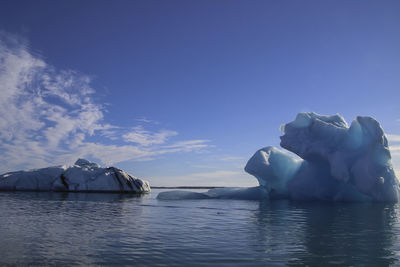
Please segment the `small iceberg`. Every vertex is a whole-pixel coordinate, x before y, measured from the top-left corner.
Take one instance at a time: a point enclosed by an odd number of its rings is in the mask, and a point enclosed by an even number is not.
[[[299,113],[294,121],[282,126],[281,131],[285,134],[281,138],[280,146],[301,157],[298,158],[286,151],[271,146],[260,149],[251,157],[245,167],[245,171],[254,176],[258,181],[260,186],[256,187],[239,189],[229,188],[197,194],[170,192],[163,192],[158,195],[158,199],[219,198],[246,199],[276,199],[336,201],[364,201],[399,202],[399,184],[392,166],[390,153],[387,139],[381,126],[374,118],[357,116],[350,125],[338,114],[331,116],[320,115],[311,111],[311,113]]]
[[[0,190],[7,191],[53,191],[76,192],[105,192],[128,193],[143,193],[150,192],[150,186],[148,182],[134,177],[122,170],[115,167],[110,167],[102,168],[97,164],[84,159],[79,159],[71,166],[57,166],[32,170],[24,171],[11,172],[0,175]]]

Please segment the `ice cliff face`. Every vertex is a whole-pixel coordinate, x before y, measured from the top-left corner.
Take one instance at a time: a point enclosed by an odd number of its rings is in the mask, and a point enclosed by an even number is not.
[[[380,201],[399,201],[399,185],[391,163],[391,157],[386,137],[379,123],[371,117],[357,117],[349,127],[341,115],[325,116],[314,113],[299,113],[294,121],[282,126],[281,146],[286,149],[298,155],[303,160],[297,160],[292,156],[272,147],[267,147],[256,152],[246,165],[245,170],[257,178],[261,186],[265,186],[270,198],[288,198],[296,200],[318,200],[351,201],[367,200]]]
[[[144,193],[150,191],[150,187],[148,182],[134,177],[120,169],[113,167],[102,168],[98,164],[90,162],[84,159],[78,159],[73,166],[58,166],[39,169],[36,170],[12,172],[0,175],[0,190],[42,191],[51,191],[94,192],[119,192]]]

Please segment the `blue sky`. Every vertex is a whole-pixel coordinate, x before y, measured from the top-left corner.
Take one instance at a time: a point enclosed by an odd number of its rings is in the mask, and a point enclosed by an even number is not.
[[[257,149],[269,145],[279,146],[279,126],[294,119],[299,111],[313,111],[323,114],[341,113],[349,123],[358,115],[375,117],[389,135],[395,167],[400,170],[400,1],[93,1],[74,1],[2,1],[0,5],[0,88],[2,92],[0,114],[0,172],[73,162],[78,157],[84,157],[106,165],[113,164],[135,175],[149,180],[152,185],[212,185],[247,186],[256,184],[256,180],[242,171],[246,161]]]

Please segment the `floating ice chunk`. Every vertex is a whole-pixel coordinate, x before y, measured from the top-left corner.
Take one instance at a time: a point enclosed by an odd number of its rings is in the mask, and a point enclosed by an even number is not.
[[[271,198],[284,198],[288,197],[287,183],[299,169],[302,163],[302,160],[297,159],[285,152],[270,146],[259,150],[251,157],[245,167],[245,171],[256,177],[260,185],[266,188]]]
[[[103,168],[96,164],[83,159],[78,159],[73,166],[59,166],[27,171],[12,172],[0,175],[0,190],[14,190],[37,191],[63,191],[86,192],[126,192],[141,193],[150,191],[150,187],[148,182],[134,177],[120,169],[113,167]]]
[[[391,158],[386,138],[382,129],[378,122],[370,117],[357,117],[349,127],[341,115],[325,116],[314,113],[299,113],[294,121],[281,127],[284,133],[281,137],[281,146],[301,157],[305,161],[299,161],[301,165],[291,163],[291,157],[287,155],[286,158],[281,155],[280,160],[276,160],[277,149],[269,147],[256,152],[246,165],[245,170],[256,177],[261,185],[266,187],[271,192],[276,191],[283,195],[288,195],[291,199],[314,200],[365,200],[369,199],[377,201],[398,201],[399,185],[391,164]],[[284,162],[284,158],[286,169],[278,164]]]
[[[59,166],[55,167],[50,167],[36,170],[26,171],[20,171],[7,173],[0,176],[0,190],[8,190],[25,191],[27,190],[48,191],[52,190],[53,186],[56,181],[65,170],[67,168],[64,166]]]
[[[378,122],[374,119],[370,117],[363,117],[359,116],[354,120],[349,128],[341,116],[338,115],[329,117],[320,115],[313,113],[308,113],[310,120],[310,124],[305,127],[291,127],[292,123],[285,124],[285,133],[281,138],[281,146],[295,153],[308,162],[313,164],[315,168],[327,170],[323,175],[320,171],[316,179],[329,181],[333,179],[338,182],[336,194],[343,188],[343,184],[349,184],[355,187],[357,191],[367,196],[376,201],[398,201],[399,187],[398,181],[392,168],[390,152],[388,147],[388,143],[383,130]],[[295,175],[293,179],[299,180],[301,175]]]
[[[299,113],[294,121],[280,127],[284,134],[281,138],[281,146],[286,149],[298,155],[301,159],[296,158],[290,154],[273,147],[268,147],[258,150],[248,161],[245,170],[257,179],[261,186],[247,189],[238,189],[228,188],[211,190],[196,196],[200,198],[224,198],[249,199],[249,197],[274,199],[279,198],[286,198],[294,200],[358,201],[386,201],[397,202],[399,198],[399,183],[395,175],[391,162],[391,157],[386,136],[379,123],[374,118],[358,116],[349,127],[343,117],[338,114],[331,116],[320,115],[315,113]],[[189,197],[191,193],[186,193],[179,196],[175,195],[177,199],[183,199]],[[160,193],[160,198],[168,196],[168,192]]]

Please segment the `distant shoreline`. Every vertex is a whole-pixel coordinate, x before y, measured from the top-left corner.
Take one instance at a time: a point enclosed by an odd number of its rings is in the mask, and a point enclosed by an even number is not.
[[[210,189],[221,188],[225,188],[222,186],[151,186],[151,189]]]

